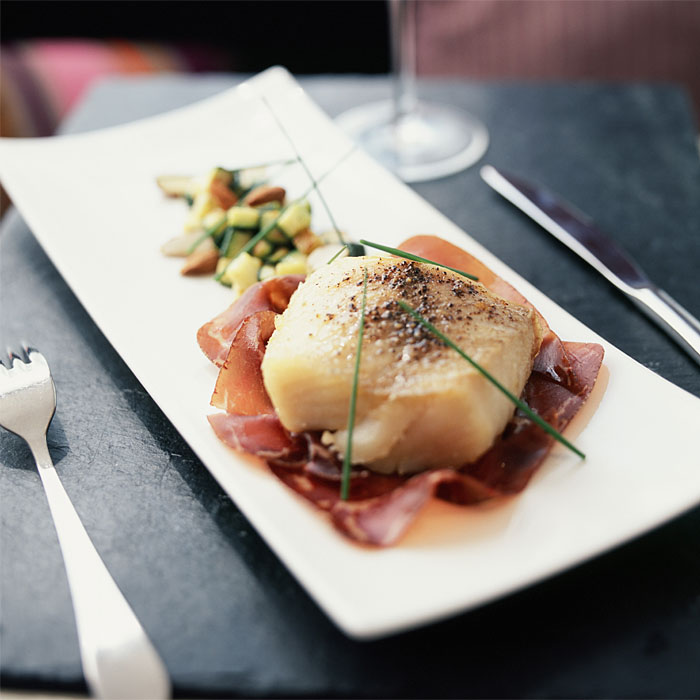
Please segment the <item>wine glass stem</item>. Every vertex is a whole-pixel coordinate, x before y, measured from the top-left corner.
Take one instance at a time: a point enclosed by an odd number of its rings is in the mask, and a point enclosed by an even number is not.
[[[394,112],[393,119],[395,127],[407,114],[412,112],[416,106],[416,0],[389,0],[389,19],[391,38],[393,93]]]

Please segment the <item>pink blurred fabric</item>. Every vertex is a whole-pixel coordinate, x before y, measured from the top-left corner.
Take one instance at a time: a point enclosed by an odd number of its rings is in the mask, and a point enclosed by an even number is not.
[[[41,81],[43,88],[50,97],[55,110],[59,114],[63,115],[82,94],[85,88],[97,78],[119,72],[120,67],[115,55],[108,45],[92,41],[84,41],[76,40],[71,42],[59,41],[41,40],[33,43],[31,50],[24,51],[24,59]]]
[[[59,122],[96,79],[111,75],[173,71],[193,72],[223,70],[229,63],[227,51],[219,48],[187,43],[161,44],[146,42],[135,42],[122,39],[99,40],[89,39],[39,39],[8,43],[0,46],[0,133],[4,136],[42,136],[51,134]]]
[[[700,115],[700,0],[419,0],[417,10],[418,72],[422,75],[456,75],[479,79],[526,79],[675,81],[687,86]]]

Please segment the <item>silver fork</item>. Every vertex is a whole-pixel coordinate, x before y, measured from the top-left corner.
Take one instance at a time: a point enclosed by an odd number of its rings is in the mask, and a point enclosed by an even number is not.
[[[115,583],[94,547],[58,477],[46,444],[46,432],[55,412],[56,394],[48,364],[43,355],[33,348],[24,348],[24,358],[10,352],[11,370],[0,363],[0,425],[24,439],[31,449],[46,493],[63,557],[74,609],[84,676],[92,694],[99,698],[140,698],[158,700],[170,697],[170,682],[164,665],[132,610]]]

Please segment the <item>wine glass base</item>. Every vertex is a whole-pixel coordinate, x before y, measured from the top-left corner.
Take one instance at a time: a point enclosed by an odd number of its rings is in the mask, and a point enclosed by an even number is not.
[[[406,182],[417,182],[439,178],[464,170],[479,160],[486,151],[489,141],[488,132],[483,124],[469,113],[450,106],[420,101],[415,108],[395,122],[394,117],[394,102],[387,100],[359,106],[345,112],[336,118],[336,123],[366,152]]]

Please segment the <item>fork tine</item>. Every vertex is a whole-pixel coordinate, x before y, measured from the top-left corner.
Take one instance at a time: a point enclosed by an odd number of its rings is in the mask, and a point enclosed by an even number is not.
[[[18,361],[24,363],[23,357],[16,352],[15,353],[14,349],[8,346],[6,350],[7,356],[9,360],[10,369],[14,368],[15,362]]]
[[[26,344],[23,344],[23,350],[27,359],[28,364],[32,363],[33,359],[35,361],[39,360],[46,363],[45,359],[41,353],[35,348]]]
[[[50,370],[48,362],[42,353],[35,348],[29,347],[27,350],[28,359],[27,362],[28,365],[33,365],[36,367],[40,366],[44,368],[46,372],[50,375]]]
[[[35,349],[22,342],[19,350],[15,350],[12,346],[7,346],[6,350],[7,356],[7,361],[4,362],[6,369],[9,363],[9,369],[13,369],[18,361],[23,365],[27,365],[31,362],[30,353],[35,353],[39,355],[38,351]],[[3,363],[4,358],[0,358],[0,364],[4,364]]]

